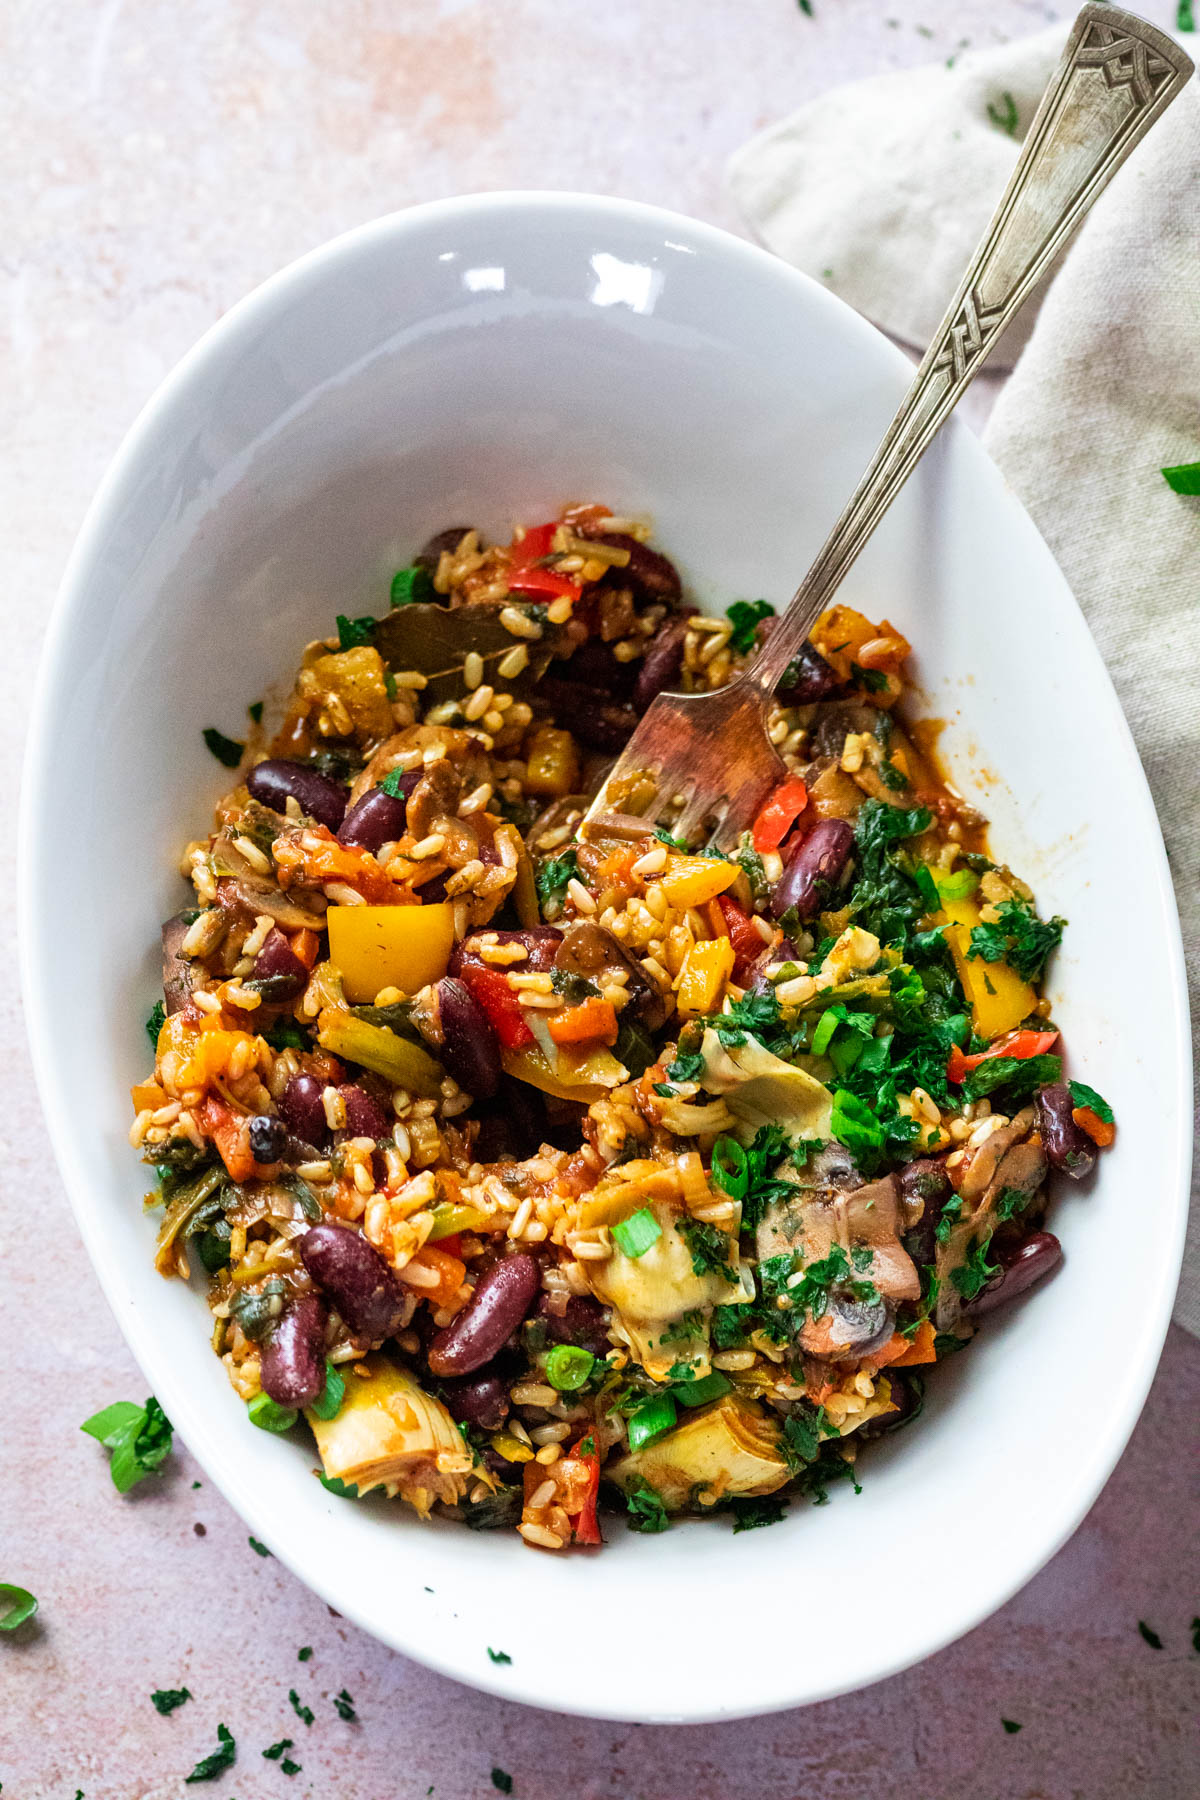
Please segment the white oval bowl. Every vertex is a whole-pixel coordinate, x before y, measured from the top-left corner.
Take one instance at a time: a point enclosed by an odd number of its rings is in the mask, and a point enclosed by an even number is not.
[[[735,1539],[723,1521],[687,1523],[650,1539],[616,1525],[603,1552],[556,1557],[529,1551],[514,1535],[421,1524],[402,1506],[335,1500],[313,1479],[314,1448],[255,1430],[210,1351],[202,1296],[155,1275],[141,1168],[127,1146],[128,1086],[148,1065],[142,1021],[157,992],[158,922],[182,903],[176,856],[228,782],[199,735],[210,724],[239,736],[247,703],[288,680],[304,641],[330,631],[335,612],[385,611],[388,577],[433,530],[464,520],[498,533],[581,497],[649,516],[702,604],[789,596],[873,449],[911,373],[903,355],[844,304],[764,252],[685,218],[612,199],[527,193],[438,202],[353,231],[272,278],[213,328],[160,388],[121,447],[82,528],[52,623],[37,698],[23,809],[23,961],[34,1062],[56,1150],[86,1245],[129,1344],[185,1441],[256,1535],[329,1603],[389,1644],[464,1682],[546,1708],[633,1720],[714,1720],[793,1706],[867,1684],[930,1654],[981,1620],[1031,1577],[1080,1521],[1127,1442],[1157,1361],[1177,1278],[1187,1204],[1189,1042],[1177,918],[1158,827],[1126,725],[1076,604],[1040,536],[971,434],[950,426],[845,584],[845,600],[901,626],[917,647],[915,666],[961,786],[994,818],[993,847],[1034,883],[1043,909],[1072,921],[1051,985],[1073,1072],[1112,1097],[1121,1130],[1094,1184],[1057,1188],[1051,1222],[1067,1249],[1064,1268],[934,1377],[924,1419],[863,1455],[863,1491]]]

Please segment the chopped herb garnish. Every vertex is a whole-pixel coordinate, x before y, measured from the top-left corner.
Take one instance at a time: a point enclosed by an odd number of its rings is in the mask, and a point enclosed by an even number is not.
[[[333,1699],[333,1704],[340,1718],[348,1722],[356,1720],[356,1714],[352,1698],[344,1687]]]
[[[493,1664],[500,1665],[510,1665],[513,1659],[509,1654],[503,1651],[497,1650],[489,1646],[487,1652],[489,1658]]]
[[[38,1602],[32,1592],[14,1584],[0,1583],[0,1631],[12,1631],[34,1616],[38,1609]]]
[[[944,1244],[948,1241],[954,1224],[958,1222],[961,1215],[963,1203],[961,1195],[951,1194],[942,1208],[935,1230],[935,1237],[938,1243]]]
[[[493,1767],[491,1771],[491,1781],[494,1788],[506,1795],[510,1795],[513,1790],[513,1776],[499,1767]]]
[[[730,1265],[731,1243],[730,1236],[714,1224],[690,1218],[681,1218],[677,1226],[689,1249],[693,1273],[702,1277],[709,1274],[718,1274],[731,1283],[737,1280],[736,1274]]]
[[[252,1536],[248,1536],[248,1543],[258,1556],[265,1558],[272,1554],[267,1547],[258,1540]]]
[[[156,1051],[158,1038],[166,1018],[165,1004],[161,1000],[156,1002],[146,1020],[145,1025],[146,1032],[152,1046]]]
[[[1086,1084],[1072,1079],[1067,1083],[1074,1108],[1091,1110],[1103,1123],[1114,1124],[1114,1116],[1112,1108],[1097,1091]]]
[[[1189,496],[1200,495],[1200,462],[1164,467],[1161,471],[1164,478],[1173,491],[1180,495]],[[1180,29],[1194,29],[1194,25],[1189,25]],[[1190,11],[1190,0],[1186,1]]]
[[[247,709],[249,715],[253,723],[257,724],[261,723],[264,709],[264,704],[261,700],[250,704]]]
[[[288,1750],[294,1746],[294,1740],[286,1738],[265,1749],[262,1753],[264,1759],[278,1761],[284,1754]]]
[[[992,123],[1000,130],[1013,137],[1017,135],[1019,120],[1017,107],[1012,93],[1006,90],[1000,96],[1001,105],[997,105],[991,102],[987,103],[987,114]]]
[[[408,772],[396,766],[388,772],[378,784],[380,790],[392,798],[405,798],[404,780]]]
[[[132,1402],[117,1402],[102,1410],[84,1422],[80,1429],[97,1439],[110,1453],[110,1469],[113,1483],[119,1492],[125,1493],[152,1472],[156,1472],[172,1448],[172,1426],[155,1398],[151,1395],[141,1408]]]
[[[769,1496],[734,1498],[729,1505],[734,1517],[733,1534],[750,1529],[772,1525],[782,1521],[787,1515],[788,1508],[785,1500],[773,1495]]]
[[[244,744],[227,737],[215,728],[209,727],[201,732],[205,744],[213,756],[224,766],[231,769],[237,768],[241,761],[245,748]]]
[[[298,1654],[298,1661],[305,1662],[311,1659],[313,1655],[313,1646],[304,1646],[299,1649]]]
[[[1004,1188],[997,1197],[994,1207],[994,1217],[999,1222],[1007,1222],[1016,1216],[1028,1206],[1032,1196],[1019,1189]]]
[[[987,1259],[987,1244],[975,1241],[970,1247],[964,1263],[952,1269],[950,1273],[951,1282],[965,1301],[969,1302],[978,1297],[1000,1271],[1000,1265],[989,1263]]]
[[[284,1758],[280,1765],[283,1773],[289,1776],[293,1776],[301,1771],[302,1766],[288,1758]]]
[[[1002,1718],[1001,1723],[1004,1730],[1007,1734],[1013,1735],[1020,1731],[1022,1727],[1020,1723],[1006,1718]]]
[[[889,684],[884,671],[864,668],[852,661],[850,665],[851,676],[856,685],[869,692],[877,692],[885,690]]]
[[[541,864],[536,873],[536,884],[538,895],[543,904],[562,897],[570,881],[578,876],[578,865],[575,849],[569,849],[560,856],[549,859]]]
[[[220,1723],[216,1729],[220,1747],[197,1764],[190,1775],[185,1778],[185,1784],[197,1783],[214,1779],[233,1764],[236,1758],[236,1742],[224,1724]]]
[[[1060,943],[1067,920],[1057,916],[1047,921],[1041,920],[1032,906],[1014,898],[998,905],[996,919],[971,929],[968,960],[981,959],[988,963],[1004,961],[1023,979],[1034,984],[1041,979],[1049,953]]]
[[[346,1484],[336,1477],[329,1477],[322,1474],[318,1478],[322,1486],[333,1495],[353,1500],[361,1498],[358,1487],[354,1484]]]
[[[613,1240],[624,1255],[632,1259],[640,1258],[662,1236],[662,1228],[650,1208],[641,1208],[625,1219],[614,1224],[611,1231]]]
[[[669,1520],[665,1505],[657,1491],[643,1477],[633,1476],[625,1492],[625,1497],[628,1510],[627,1525],[632,1530],[644,1533],[657,1533],[668,1529]]]
[[[307,1726],[311,1726],[315,1716],[311,1709],[301,1703],[298,1692],[293,1688],[288,1692],[288,1698],[297,1717]]]
[[[193,1698],[188,1689],[185,1687],[177,1690],[155,1690],[150,1696],[153,1705],[160,1715],[166,1716],[183,1704]]]
[[[754,648],[760,622],[775,613],[775,607],[764,599],[753,602],[736,601],[727,608],[727,616],[733,628],[729,640],[729,647],[736,654],[748,653]]]
[[[353,618],[338,614],[336,620],[340,652],[344,652],[348,650],[370,644],[372,640],[373,629],[377,622],[373,615],[365,615]]]
[[[1163,1648],[1161,1637],[1144,1621],[1138,1620],[1138,1632],[1150,1647],[1159,1650]]]
[[[437,599],[432,578],[426,569],[418,565],[412,565],[395,572],[390,589],[390,603],[393,608],[414,603],[430,603]]]
[[[289,1049],[303,1049],[308,1047],[309,1039],[305,1029],[292,1019],[278,1019],[270,1026],[264,1029],[262,1033],[270,1047],[278,1051]]]
[[[1061,1075],[1061,1058],[1053,1053],[1024,1058],[988,1057],[964,1079],[961,1090],[964,1101],[971,1101],[1003,1090],[1006,1100],[1014,1101],[1032,1096],[1040,1087],[1057,1083]]]

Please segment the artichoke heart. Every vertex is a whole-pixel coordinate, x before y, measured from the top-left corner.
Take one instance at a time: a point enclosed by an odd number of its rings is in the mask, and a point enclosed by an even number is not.
[[[631,1452],[605,1470],[606,1477],[625,1489],[638,1476],[651,1484],[670,1512],[688,1508],[697,1489],[705,1489],[721,1498],[737,1495],[765,1495],[783,1486],[790,1477],[789,1465],[781,1450],[778,1427],[756,1403],[731,1392],[708,1407],[689,1416],[683,1424],[638,1451]]]
[[[362,1359],[370,1372],[366,1379],[353,1374],[346,1381],[344,1401],[333,1419],[323,1419],[310,1409],[306,1413],[328,1476],[356,1486],[361,1494],[382,1484],[391,1498],[398,1495],[426,1517],[434,1501],[455,1504],[464,1494],[468,1478],[488,1480],[483,1470],[473,1468],[473,1457],[445,1406],[424,1392],[407,1371],[379,1354]]]
[[[725,1049],[712,1027],[705,1030],[700,1048],[705,1067],[702,1084],[706,1092],[723,1095],[727,1106],[737,1122],[737,1135],[748,1144],[762,1125],[778,1124],[791,1139],[830,1138],[832,1100],[828,1089],[808,1072],[777,1057],[750,1036],[739,1046]]]
[[[614,1243],[611,1256],[605,1261],[584,1260],[580,1265],[592,1293],[614,1312],[612,1329],[653,1380],[666,1380],[674,1363],[691,1361],[696,1379],[709,1373],[709,1320],[714,1306],[739,1302],[747,1298],[739,1281],[730,1283],[718,1269],[697,1274],[688,1241],[679,1227],[688,1217],[669,1190],[677,1185],[672,1170],[638,1181],[633,1199],[624,1198],[636,1184],[630,1183],[610,1198],[602,1197],[600,1188],[579,1209],[580,1226],[610,1225],[640,1209],[651,1211],[661,1233],[639,1257],[628,1256]],[[739,1264],[737,1229],[729,1238],[728,1266],[737,1271]]]

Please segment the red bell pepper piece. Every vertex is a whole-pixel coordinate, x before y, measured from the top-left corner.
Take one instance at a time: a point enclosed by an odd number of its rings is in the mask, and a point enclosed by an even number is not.
[[[733,977],[737,985],[745,985],[752,966],[767,947],[750,917],[728,894],[720,894],[716,900],[735,954]]]
[[[1059,1037],[1058,1031],[1040,1032],[1025,1029],[1013,1032],[995,1042],[984,1052],[966,1055],[956,1046],[951,1050],[947,1064],[947,1076],[950,1081],[960,1083],[984,1061],[998,1056],[1022,1060],[1049,1052]]]
[[[586,1545],[600,1545],[604,1542],[597,1518],[597,1503],[600,1475],[600,1461],[593,1436],[589,1432],[570,1452],[571,1459],[583,1465],[587,1475],[587,1485],[580,1512],[572,1518],[575,1541]]]
[[[510,547],[510,568],[506,582],[511,593],[549,602],[562,596],[577,597],[582,589],[578,581],[553,569],[535,566],[550,554],[558,522],[551,522],[528,529],[522,539]]]
[[[514,568],[527,567],[539,561],[550,554],[554,536],[558,527],[556,522],[552,521],[545,524],[528,528],[521,539],[512,543],[509,548],[510,563]]]
[[[503,1049],[513,1051],[526,1048],[536,1040],[526,1023],[515,992],[509,985],[504,972],[464,956],[458,972],[461,979],[486,1013],[497,1034]]]
[[[760,854],[777,849],[789,830],[806,806],[808,797],[806,784],[798,778],[791,778],[780,785],[763,805],[752,827],[752,839],[754,847]]]

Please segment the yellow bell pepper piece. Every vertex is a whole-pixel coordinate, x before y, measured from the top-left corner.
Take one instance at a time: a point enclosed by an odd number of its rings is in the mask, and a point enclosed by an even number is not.
[[[555,1097],[587,1105],[603,1097],[607,1091],[607,1086],[584,1079],[570,1085],[557,1077],[540,1047],[533,1045],[520,1050],[502,1052],[502,1063],[507,1074]]]
[[[715,1011],[726,982],[733,970],[735,953],[730,939],[724,937],[692,945],[684,959],[676,992],[677,1007],[681,1014],[698,1015],[707,1014]]]
[[[578,789],[580,768],[578,751],[571,733],[549,725],[539,725],[533,731],[528,741],[524,786],[527,793],[550,798],[562,798]]]
[[[372,646],[362,645],[345,651],[322,656],[311,663],[311,671],[326,696],[338,699],[344,707],[358,735],[373,742],[387,738],[395,728],[386,688],[385,668],[379,651]]]
[[[330,958],[342,976],[344,993],[351,1004],[371,1003],[383,987],[394,987],[408,995],[445,975],[454,941],[453,903],[445,901],[417,906],[330,906],[326,915],[330,946]]]
[[[954,892],[961,883],[961,871],[947,877],[943,870],[931,870],[942,906],[934,921],[945,926],[944,934],[971,1010],[974,1029],[981,1036],[992,1040],[1014,1029],[1031,1013],[1037,1002],[1036,991],[1005,962],[988,963],[979,958],[968,959],[972,929],[981,923],[981,911],[975,893]]]
[[[670,904],[681,909],[700,907],[730,887],[739,874],[738,865],[721,859],[686,856],[672,856],[659,882]]]
[[[385,1027],[375,1026],[337,1009],[327,1008],[319,1015],[317,1038],[321,1047],[336,1055],[378,1073],[396,1085],[425,1097],[434,1098],[441,1094],[442,1068],[425,1049]]]

